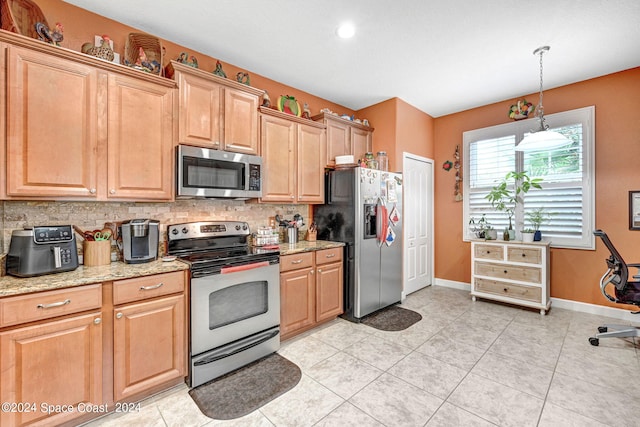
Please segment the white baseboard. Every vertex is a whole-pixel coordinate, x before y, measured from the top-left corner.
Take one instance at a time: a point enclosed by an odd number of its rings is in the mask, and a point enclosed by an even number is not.
[[[640,322],[640,314],[634,315],[628,310],[611,307],[592,304],[551,297],[552,302],[551,307],[555,307],[580,312],[613,318],[635,323]],[[469,283],[434,278],[434,286],[441,286],[461,290],[470,291],[471,288]]]

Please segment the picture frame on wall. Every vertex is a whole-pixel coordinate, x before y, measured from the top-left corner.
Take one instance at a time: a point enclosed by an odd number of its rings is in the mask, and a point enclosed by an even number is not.
[[[640,191],[629,191],[629,230],[640,230]]]

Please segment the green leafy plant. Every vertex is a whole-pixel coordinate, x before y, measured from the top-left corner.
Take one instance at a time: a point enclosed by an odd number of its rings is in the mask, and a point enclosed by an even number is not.
[[[526,213],[527,218],[532,228],[533,232],[539,231],[540,226],[544,223],[550,220],[551,216],[543,207],[539,207],[534,210]]]
[[[496,185],[492,189],[485,197],[497,211],[501,211],[507,214],[509,221],[509,230],[513,229],[512,219],[518,204],[524,204],[524,195],[533,188],[541,189],[542,178],[531,178],[526,171],[518,172],[512,171],[507,173],[503,179]]]
[[[479,220],[474,219],[476,218],[471,217],[469,224],[471,231],[479,238],[486,238],[488,231],[493,229],[493,227],[488,221],[484,213]]]

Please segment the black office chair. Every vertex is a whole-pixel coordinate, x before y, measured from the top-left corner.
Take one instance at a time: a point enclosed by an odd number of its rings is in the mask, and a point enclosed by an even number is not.
[[[608,269],[600,280],[600,285],[601,293],[609,300],[616,303],[634,305],[640,307],[640,263],[634,264],[626,264],[622,257],[613,245],[605,232],[601,230],[594,230],[594,235],[600,238],[610,252],[610,256],[606,261]],[[640,329],[629,325],[620,325],[609,324],[598,327],[598,334],[594,337],[589,337],[589,342],[595,346],[599,346],[599,338],[618,337],[640,337]],[[629,281],[629,266],[638,269],[638,273],[631,278],[635,280]],[[607,291],[608,284],[613,286],[613,295],[609,294]],[[631,313],[636,314],[640,313],[640,310]],[[608,330],[613,328],[613,332]]]

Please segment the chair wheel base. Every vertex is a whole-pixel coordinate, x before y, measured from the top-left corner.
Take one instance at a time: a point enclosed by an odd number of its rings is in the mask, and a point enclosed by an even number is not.
[[[591,337],[590,336],[589,341],[592,346],[598,346],[599,344],[599,339],[595,337]]]
[[[609,329],[605,326],[602,326],[598,327],[598,332],[601,333],[606,333],[608,330]]]

